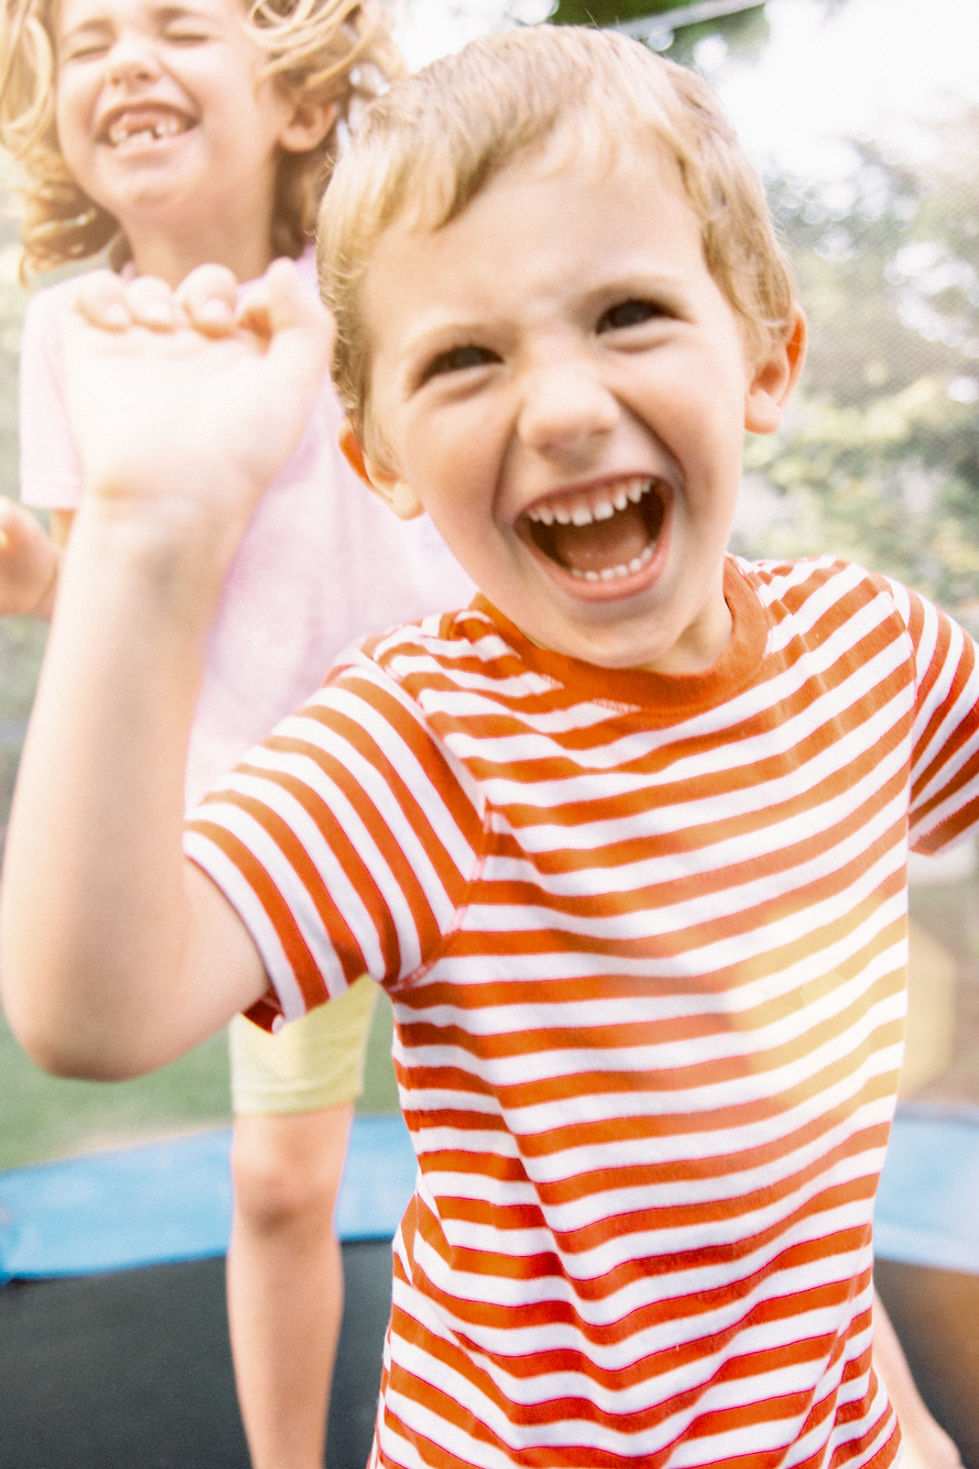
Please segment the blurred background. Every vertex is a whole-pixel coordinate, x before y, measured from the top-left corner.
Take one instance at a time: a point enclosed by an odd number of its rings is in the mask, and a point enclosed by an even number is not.
[[[979,169],[979,7],[966,0],[772,0],[750,6],[731,0],[689,0],[688,4],[586,0],[470,0],[465,4],[399,0],[394,9],[402,43],[413,65],[487,30],[543,20],[616,24],[705,74],[721,95],[765,178],[776,214],[793,253],[811,326],[810,359],[790,418],[778,438],[751,441],[736,548],[752,556],[832,551],[896,575],[931,595],[979,633]],[[23,1059],[0,1019],[0,1169],[226,1122],[229,1116],[226,1047],[222,1036],[154,1077],[108,1087],[45,1078]],[[974,846],[949,859],[914,864],[914,1018],[905,1092],[923,1100],[979,1105],[979,884]],[[19,282],[14,173],[0,163],[0,493],[17,493],[17,355],[25,291]],[[0,828],[4,823],[47,628],[31,619],[0,620]],[[385,1007],[380,1007],[364,1111],[393,1109]]]

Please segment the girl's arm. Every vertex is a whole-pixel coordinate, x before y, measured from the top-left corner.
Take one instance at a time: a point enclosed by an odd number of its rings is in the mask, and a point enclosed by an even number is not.
[[[192,1047],[261,995],[267,984],[261,960],[238,916],[181,851],[184,767],[208,630],[228,566],[256,501],[298,442],[327,360],[327,317],[305,294],[290,265],[278,264],[238,321],[233,278],[211,266],[195,272],[175,298],[161,283],[90,276],[82,287],[84,312],[65,324],[69,412],[82,457],[84,494],[64,559],[56,609],[15,795],[0,902],[0,983],[11,1024],[25,1048],[41,1066],[68,1075],[117,1079],[150,1070]]]
[[[0,496],[0,615],[33,615],[49,619],[53,605],[59,558],[57,546],[34,514],[5,496]]]

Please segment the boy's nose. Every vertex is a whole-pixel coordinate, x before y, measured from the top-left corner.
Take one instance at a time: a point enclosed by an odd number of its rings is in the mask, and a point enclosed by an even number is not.
[[[586,365],[565,360],[537,367],[527,375],[519,417],[519,433],[524,442],[538,452],[545,454],[567,454],[611,432],[618,420],[619,407],[615,396]]]

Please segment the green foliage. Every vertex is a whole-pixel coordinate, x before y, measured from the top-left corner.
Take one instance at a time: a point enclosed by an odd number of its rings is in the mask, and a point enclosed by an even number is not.
[[[717,14],[708,19],[684,21],[683,12],[689,9],[692,17],[702,10],[704,0],[556,0],[549,17],[552,23],[610,26],[662,16],[677,17],[673,31],[665,30],[660,39],[652,27],[653,45],[667,47],[672,58],[682,62],[689,62],[699,41],[709,35],[721,35],[732,53],[754,54],[768,36],[764,0],[748,0],[730,14]]]
[[[558,24],[592,24],[602,26],[614,25],[627,20],[638,19],[679,9],[691,4],[695,0],[557,0],[550,17],[552,22]]]
[[[979,623],[979,440],[974,429],[979,389],[979,274],[976,264],[979,229],[979,185],[973,164],[979,137],[979,109],[971,108],[948,120],[935,137],[928,161],[897,158],[867,143],[853,144],[854,169],[849,182],[821,186],[793,179],[772,180],[771,194],[793,254],[812,331],[810,353],[796,405],[781,436],[749,443],[748,466],[780,491],[786,508],[749,549],[762,555],[833,551],[896,575],[927,593],[975,628]]]

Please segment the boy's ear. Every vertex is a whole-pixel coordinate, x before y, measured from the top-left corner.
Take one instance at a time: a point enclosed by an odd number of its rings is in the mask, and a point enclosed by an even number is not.
[[[305,97],[292,98],[292,112],[280,132],[278,142],[285,152],[300,153],[312,151],[323,141],[336,121],[339,107],[334,101],[324,102]]]
[[[760,361],[754,365],[753,374],[746,393],[745,414],[745,426],[748,431],[758,434],[774,433],[780,426],[784,408],[801,373],[806,351],[807,327],[804,314],[797,307],[789,334],[774,347],[767,348]]]
[[[422,513],[423,507],[413,489],[393,472],[382,469],[366,452],[349,419],[345,417],[339,432],[339,445],[344,456],[356,474],[371,491],[379,496],[398,517],[404,520],[412,519]]]

